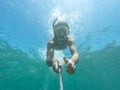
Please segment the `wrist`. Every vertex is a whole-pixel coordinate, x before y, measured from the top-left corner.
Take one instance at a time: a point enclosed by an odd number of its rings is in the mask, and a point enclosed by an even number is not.
[[[50,67],[53,66],[53,60],[46,60],[46,64]]]
[[[72,59],[70,59],[70,62],[75,65],[76,64],[74,60]]]

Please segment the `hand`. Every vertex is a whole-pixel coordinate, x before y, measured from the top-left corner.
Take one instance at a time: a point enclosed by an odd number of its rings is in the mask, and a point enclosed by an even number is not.
[[[54,72],[59,73],[59,69],[61,66],[60,62],[58,61],[60,60],[54,59],[53,62],[53,67],[52,67]]]
[[[68,60],[68,59],[64,57],[65,58],[63,58],[66,65],[66,70],[69,74],[73,74],[75,71],[75,65],[74,61],[70,60],[72,59]]]

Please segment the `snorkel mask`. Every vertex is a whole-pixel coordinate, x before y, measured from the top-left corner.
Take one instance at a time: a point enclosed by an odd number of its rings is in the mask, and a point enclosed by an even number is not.
[[[56,18],[54,22],[53,23],[53,28],[54,34],[57,40],[63,42],[61,41],[65,41],[67,37],[67,36],[69,33],[69,27],[67,23],[66,24],[65,20]]]

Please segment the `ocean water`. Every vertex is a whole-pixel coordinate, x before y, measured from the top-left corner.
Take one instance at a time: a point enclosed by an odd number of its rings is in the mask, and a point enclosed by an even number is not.
[[[74,75],[68,74],[65,70],[65,65],[63,65],[62,75],[64,90],[120,90],[120,47],[120,11],[119,13],[120,5],[120,1],[116,0],[100,0],[102,1],[94,0],[43,0],[45,1],[37,0],[1,0],[0,3],[0,90],[59,90],[59,78],[58,74],[54,73],[51,68],[48,67],[45,62],[46,56],[46,45],[48,41],[53,35],[52,27],[52,23],[55,17],[60,17],[65,18],[70,26],[71,30],[70,29],[70,34],[74,39],[80,56],[80,60],[76,66],[76,71]],[[62,58],[63,56],[70,57],[70,53],[68,48],[63,51],[57,52],[57,55]]]

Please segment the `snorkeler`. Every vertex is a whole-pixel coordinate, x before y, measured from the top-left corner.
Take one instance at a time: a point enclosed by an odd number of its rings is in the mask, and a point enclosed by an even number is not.
[[[76,47],[74,43],[74,39],[73,41],[72,37],[69,36],[69,26],[65,20],[59,18],[58,20],[58,18],[53,22],[53,26],[54,36],[51,40],[50,39],[47,45],[47,55],[46,64],[50,67],[52,67],[54,72],[58,73],[59,72],[58,68],[59,70],[59,65],[60,63],[58,59],[54,58],[54,50],[62,50],[67,48],[68,46],[70,50],[70,51],[72,55],[71,58],[69,58],[63,57],[64,61],[66,65],[66,70],[69,74],[73,74],[75,71],[75,66],[77,63],[79,59],[79,55]]]

